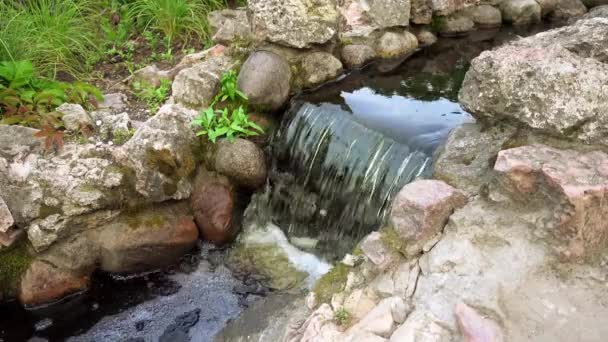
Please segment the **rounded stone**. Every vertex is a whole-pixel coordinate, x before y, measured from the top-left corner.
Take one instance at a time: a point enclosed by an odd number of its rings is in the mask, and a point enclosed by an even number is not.
[[[579,17],[587,13],[587,9],[581,0],[557,0],[555,8],[553,12],[551,13],[550,18],[556,20],[561,20],[565,21],[571,18]]]
[[[488,5],[481,5],[479,6],[472,7],[465,12],[469,18],[479,27],[484,28],[493,28],[500,27],[502,23],[502,16],[500,10],[492,6]]]
[[[218,144],[215,159],[215,170],[228,177],[240,185],[252,189],[256,189],[264,185],[267,174],[267,170],[264,152],[253,142],[239,138],[232,142],[225,140],[221,140]]]
[[[80,275],[64,270],[55,267],[47,262],[39,261],[35,261],[30,266],[21,280],[19,299],[22,304],[26,306],[34,306],[51,303],[59,300],[69,295],[86,290],[89,285],[89,277]]]
[[[343,69],[342,63],[335,57],[331,54],[324,52],[315,52],[304,56],[302,63],[302,78],[304,87],[312,87],[326,82],[336,78],[342,73]]]
[[[395,58],[404,57],[413,53],[418,48],[418,41],[415,35],[406,31],[402,33],[387,32],[382,35],[378,42],[376,49],[377,55],[382,58]]]
[[[432,45],[436,43],[438,39],[437,36],[430,31],[428,30],[421,30],[416,33],[416,37],[421,47],[422,46],[423,47]]]
[[[504,21],[516,25],[525,25],[541,22],[541,6],[534,0],[506,0],[500,3],[500,10]]]
[[[367,45],[361,44],[351,44],[343,47],[341,55],[345,65],[350,69],[354,69],[362,67],[376,57],[376,54],[373,48]]]
[[[474,27],[474,22],[467,17],[463,16],[452,16],[448,17],[440,18],[441,22],[439,33],[441,36],[448,37],[460,36],[468,34]]]
[[[272,52],[266,51],[260,51],[252,53],[241,68],[238,78],[238,86],[243,93],[245,93],[249,100],[249,104],[254,107],[274,111],[280,109],[285,103],[289,97],[292,75],[290,67],[283,57]]]

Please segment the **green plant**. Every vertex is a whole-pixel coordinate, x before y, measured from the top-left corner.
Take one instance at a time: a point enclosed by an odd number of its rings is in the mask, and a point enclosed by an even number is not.
[[[222,75],[220,92],[216,96],[212,104],[197,117],[191,124],[203,128],[196,134],[199,136],[207,136],[211,142],[215,143],[218,138],[225,137],[232,142],[236,137],[245,137],[258,135],[264,132],[262,128],[254,122],[250,120],[247,111],[247,96],[238,89],[237,80],[237,74],[231,70],[226,72]],[[221,104],[223,109],[216,109],[215,106]]]
[[[128,141],[134,134],[135,133],[135,129],[131,128],[129,129],[122,129],[116,130],[113,134],[113,138],[112,140],[114,144],[118,145],[122,145]]]
[[[337,309],[334,313],[333,321],[339,326],[346,326],[350,323],[351,319],[351,315],[350,314],[345,308],[342,307]]]
[[[77,76],[82,76],[88,67],[84,61],[92,59],[90,55],[98,55],[98,37],[96,25],[98,14],[91,11],[93,2],[86,0],[30,0],[26,1],[14,0],[2,0],[0,6],[0,60],[16,61],[21,60],[31,60],[41,75],[53,78],[62,72]]]
[[[151,30],[162,33],[166,38],[168,42],[167,47],[169,48],[176,38],[188,43],[191,38],[207,39],[208,35],[208,27],[207,16],[209,12],[225,7],[224,1],[220,0],[134,0],[131,6],[131,13],[141,27],[142,31]]]
[[[155,113],[166,100],[168,98],[171,88],[171,81],[167,79],[161,79],[160,86],[156,87],[153,86],[144,82],[134,82],[133,87],[135,91],[135,96],[139,99],[145,102],[152,113]]]

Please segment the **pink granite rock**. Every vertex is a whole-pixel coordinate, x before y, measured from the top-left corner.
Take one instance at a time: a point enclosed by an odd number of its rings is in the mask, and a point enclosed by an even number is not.
[[[407,256],[418,254],[426,243],[432,240],[441,233],[449,217],[455,210],[466,204],[466,198],[460,191],[441,181],[435,180],[419,180],[405,186],[398,194],[393,203],[390,218],[391,226],[399,236],[406,243],[405,248]]]
[[[576,258],[590,255],[608,246],[608,164],[608,154],[600,151],[583,152],[572,150],[562,150],[542,145],[531,145],[502,151],[499,154],[494,168],[497,172],[498,182],[501,188],[518,200],[527,201],[540,198],[546,205],[554,207],[554,225],[559,229],[553,230],[558,238],[567,240],[563,256]]]
[[[496,322],[481,315],[474,309],[467,305],[461,302],[456,305],[455,310],[456,318],[464,338],[464,342],[500,342],[504,341],[503,335],[501,329]]]
[[[12,215],[3,199],[0,196],[0,232],[5,233],[14,225],[14,220]]]

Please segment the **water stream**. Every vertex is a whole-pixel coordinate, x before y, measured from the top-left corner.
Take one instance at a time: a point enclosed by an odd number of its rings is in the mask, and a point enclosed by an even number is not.
[[[272,169],[268,193],[256,197],[267,209],[261,219],[276,230],[278,236],[296,261],[317,265],[315,270],[327,268],[324,263],[310,262],[310,252],[331,262],[342,257],[364,235],[382,225],[393,196],[405,184],[418,177],[426,177],[432,170],[432,154],[453,127],[473,119],[457,104],[457,94],[470,60],[486,50],[522,35],[526,35],[547,28],[543,26],[522,31],[480,31],[461,39],[443,39],[437,44],[418,53],[396,69],[387,73],[379,72],[374,65],[353,73],[341,80],[295,98],[284,117],[272,144]],[[91,292],[45,310],[27,311],[13,304],[0,306],[0,341],[89,341],[211,341],[227,322],[235,318],[248,306],[268,293],[252,276],[231,271],[224,263],[226,252],[201,243],[199,248],[172,269],[129,279],[120,279],[107,275],[97,275]]]

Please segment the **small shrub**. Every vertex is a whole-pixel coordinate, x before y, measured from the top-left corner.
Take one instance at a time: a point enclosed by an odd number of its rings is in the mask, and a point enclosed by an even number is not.
[[[335,323],[339,326],[346,326],[350,323],[351,319],[351,315],[350,314],[345,308],[341,307],[334,312],[334,316],[333,319]]]
[[[220,91],[216,96],[213,103],[196,118],[191,124],[203,128],[196,134],[199,136],[207,136],[211,142],[215,143],[219,137],[226,137],[229,141],[233,141],[237,137],[245,137],[258,135],[265,132],[261,127],[249,119],[247,112],[247,96],[239,90],[237,84],[237,74],[232,70],[222,74]],[[225,107],[221,110],[213,108],[219,103]]]
[[[133,87],[135,91],[135,96],[139,99],[145,102],[152,113],[156,113],[160,107],[166,100],[169,96],[171,88],[171,81],[166,79],[162,79],[159,87],[155,87],[149,84],[141,82],[134,82]]]
[[[135,133],[135,129],[130,128],[132,129],[120,129],[114,132],[113,134],[113,138],[112,140],[114,144],[118,145],[122,145],[126,143],[134,134]]]

